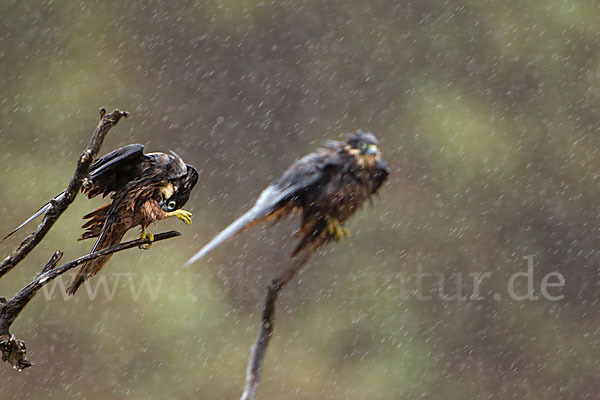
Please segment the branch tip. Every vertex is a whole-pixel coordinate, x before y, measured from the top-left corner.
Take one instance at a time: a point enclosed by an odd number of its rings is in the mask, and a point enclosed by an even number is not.
[[[43,268],[41,272],[42,275],[44,273],[55,268],[57,263],[59,262],[63,255],[63,253],[61,250],[57,250],[51,257],[49,261],[47,263]]]

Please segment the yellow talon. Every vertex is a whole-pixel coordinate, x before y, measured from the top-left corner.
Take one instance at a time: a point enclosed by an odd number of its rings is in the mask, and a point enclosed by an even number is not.
[[[148,244],[139,246],[140,249],[149,250],[152,245],[152,243],[154,240],[154,235],[151,233],[147,233],[145,230],[145,228],[142,228],[142,233],[141,231],[140,238],[142,239],[149,238],[151,242]]]
[[[176,217],[181,220],[185,223],[189,225],[190,224],[192,224],[192,213],[188,211],[179,209],[181,210],[177,210],[170,212],[168,212],[166,218],[172,217]]]
[[[350,236],[350,230],[346,228],[341,226],[338,219],[330,217],[328,219],[328,231],[330,235],[334,236],[336,241],[340,241],[345,237]]]

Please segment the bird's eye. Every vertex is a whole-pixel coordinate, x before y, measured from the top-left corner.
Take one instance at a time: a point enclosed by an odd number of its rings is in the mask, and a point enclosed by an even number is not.
[[[167,205],[169,209],[170,210],[171,210],[175,209],[176,205],[176,201],[172,200],[170,201],[169,201]]]
[[[358,144],[358,148],[362,151],[366,150],[368,146],[365,142],[359,142]]]

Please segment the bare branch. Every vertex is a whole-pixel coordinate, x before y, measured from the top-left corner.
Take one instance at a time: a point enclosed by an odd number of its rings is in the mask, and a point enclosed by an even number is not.
[[[82,186],[84,180],[88,177],[89,169],[101,146],[109,130],[118,123],[122,117],[126,117],[130,114],[117,109],[107,115],[105,108],[100,109],[100,121],[95,131],[87,148],[82,154],[79,159],[74,173],[63,196],[60,199],[51,201],[51,207],[45,214],[42,221],[35,231],[26,238],[9,256],[4,259],[0,265],[0,278],[14,267],[34,249],[37,245],[45,236],[59,217],[74,200]]]
[[[9,300],[0,299],[0,350],[2,354],[2,360],[11,363],[15,369],[21,370],[33,365],[25,358],[26,348],[25,343],[10,334],[10,326],[37,292],[44,286],[60,275],[90,260],[103,256],[146,244],[151,243],[149,238],[134,240],[109,247],[71,261],[59,267],[55,267],[63,254],[60,250],[56,251],[34,280],[22,289]],[[182,235],[176,231],[171,231],[163,233],[156,234],[152,243],[174,237]]]
[[[255,400],[265,354],[274,330],[275,312],[276,301],[280,292],[287,284],[304,266],[310,257],[320,246],[328,241],[328,237],[322,236],[311,245],[300,253],[294,258],[291,266],[282,274],[271,282],[268,287],[263,307],[261,324],[256,342],[252,348],[246,374],[246,378],[244,390],[240,400]]]

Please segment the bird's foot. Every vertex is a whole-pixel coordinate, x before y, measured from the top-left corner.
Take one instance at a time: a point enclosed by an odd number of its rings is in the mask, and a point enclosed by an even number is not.
[[[334,237],[336,241],[341,241],[345,237],[350,236],[350,230],[342,226],[337,218],[329,217],[328,220],[328,231],[330,235]]]
[[[139,248],[145,250],[149,250],[151,247],[154,240],[154,236],[152,233],[148,233],[144,230],[146,229],[142,229],[142,232],[140,236],[140,239],[146,239],[146,238],[150,239],[150,243],[145,245],[140,245]]]
[[[170,212],[167,213],[167,218],[172,217],[176,217],[181,220],[185,223],[189,225],[190,224],[192,224],[192,213],[188,211],[180,209]]]

